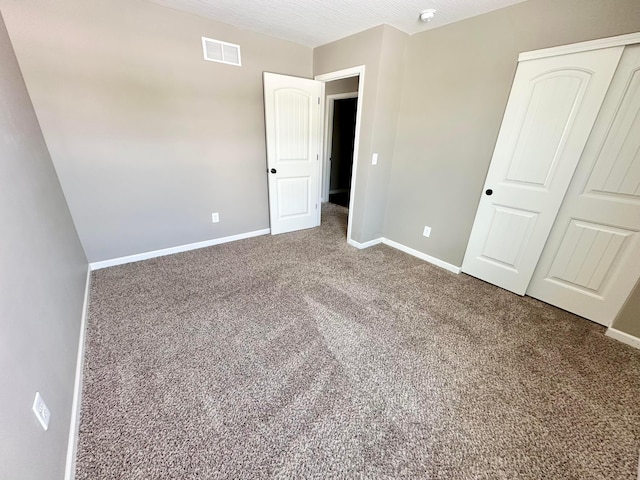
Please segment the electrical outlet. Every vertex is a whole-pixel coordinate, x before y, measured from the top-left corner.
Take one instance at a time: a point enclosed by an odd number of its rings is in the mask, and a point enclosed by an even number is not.
[[[212,214],[212,223],[218,223],[219,221],[219,213],[217,212],[213,213]]]
[[[36,392],[34,403],[32,409],[39,421],[45,431],[48,429],[49,422],[50,418],[50,412],[39,392]]]
[[[375,153],[372,156],[372,165],[377,165],[378,159],[378,155],[379,154]]]
[[[425,226],[423,232],[423,236],[428,237],[430,237],[431,232],[431,228],[427,226]]]

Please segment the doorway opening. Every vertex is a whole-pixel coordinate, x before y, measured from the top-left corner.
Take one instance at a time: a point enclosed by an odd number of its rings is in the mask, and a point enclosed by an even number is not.
[[[326,86],[326,92],[337,90],[352,90],[347,92],[333,93],[326,93],[326,110],[327,120],[325,166],[323,173],[323,200],[349,208],[355,132],[355,127],[357,107],[357,89],[358,77],[353,77],[346,79],[329,82]]]
[[[324,150],[321,174],[322,179],[321,194],[322,203],[328,202],[343,206],[348,208],[347,241],[351,242],[352,221],[356,210],[362,207],[355,202],[356,191],[357,164],[362,107],[364,76],[364,66],[360,66],[317,76],[314,79],[324,82],[325,106],[324,132],[323,137]]]

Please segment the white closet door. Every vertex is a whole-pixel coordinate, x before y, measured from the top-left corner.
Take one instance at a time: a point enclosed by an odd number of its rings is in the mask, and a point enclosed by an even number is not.
[[[527,294],[607,326],[611,323],[635,284],[640,274],[640,158],[640,45],[625,48],[622,59],[559,213],[529,287]]]
[[[566,191],[623,51],[623,46],[597,50],[521,62],[518,67],[476,216],[462,267],[464,272],[521,295],[525,293]]]

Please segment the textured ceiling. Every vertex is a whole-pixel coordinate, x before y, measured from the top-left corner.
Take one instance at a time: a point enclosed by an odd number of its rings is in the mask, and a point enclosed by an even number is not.
[[[296,0],[146,0],[153,3],[192,13],[248,30],[269,35],[311,47],[316,47],[381,24],[387,24],[407,33],[412,34],[458,21],[521,2],[526,0]],[[420,22],[418,18],[420,11],[433,7],[437,12],[435,18],[426,23]]]

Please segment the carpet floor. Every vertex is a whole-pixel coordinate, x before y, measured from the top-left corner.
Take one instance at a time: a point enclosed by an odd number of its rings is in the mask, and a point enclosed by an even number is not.
[[[347,209],[327,204],[320,228],[276,236],[265,236],[96,271],[92,276],[76,479],[110,479],[407,478],[446,479],[636,479],[640,443],[640,352],[604,336],[602,327],[528,297],[520,297],[466,275],[456,275],[381,244],[361,251],[346,244]]]

